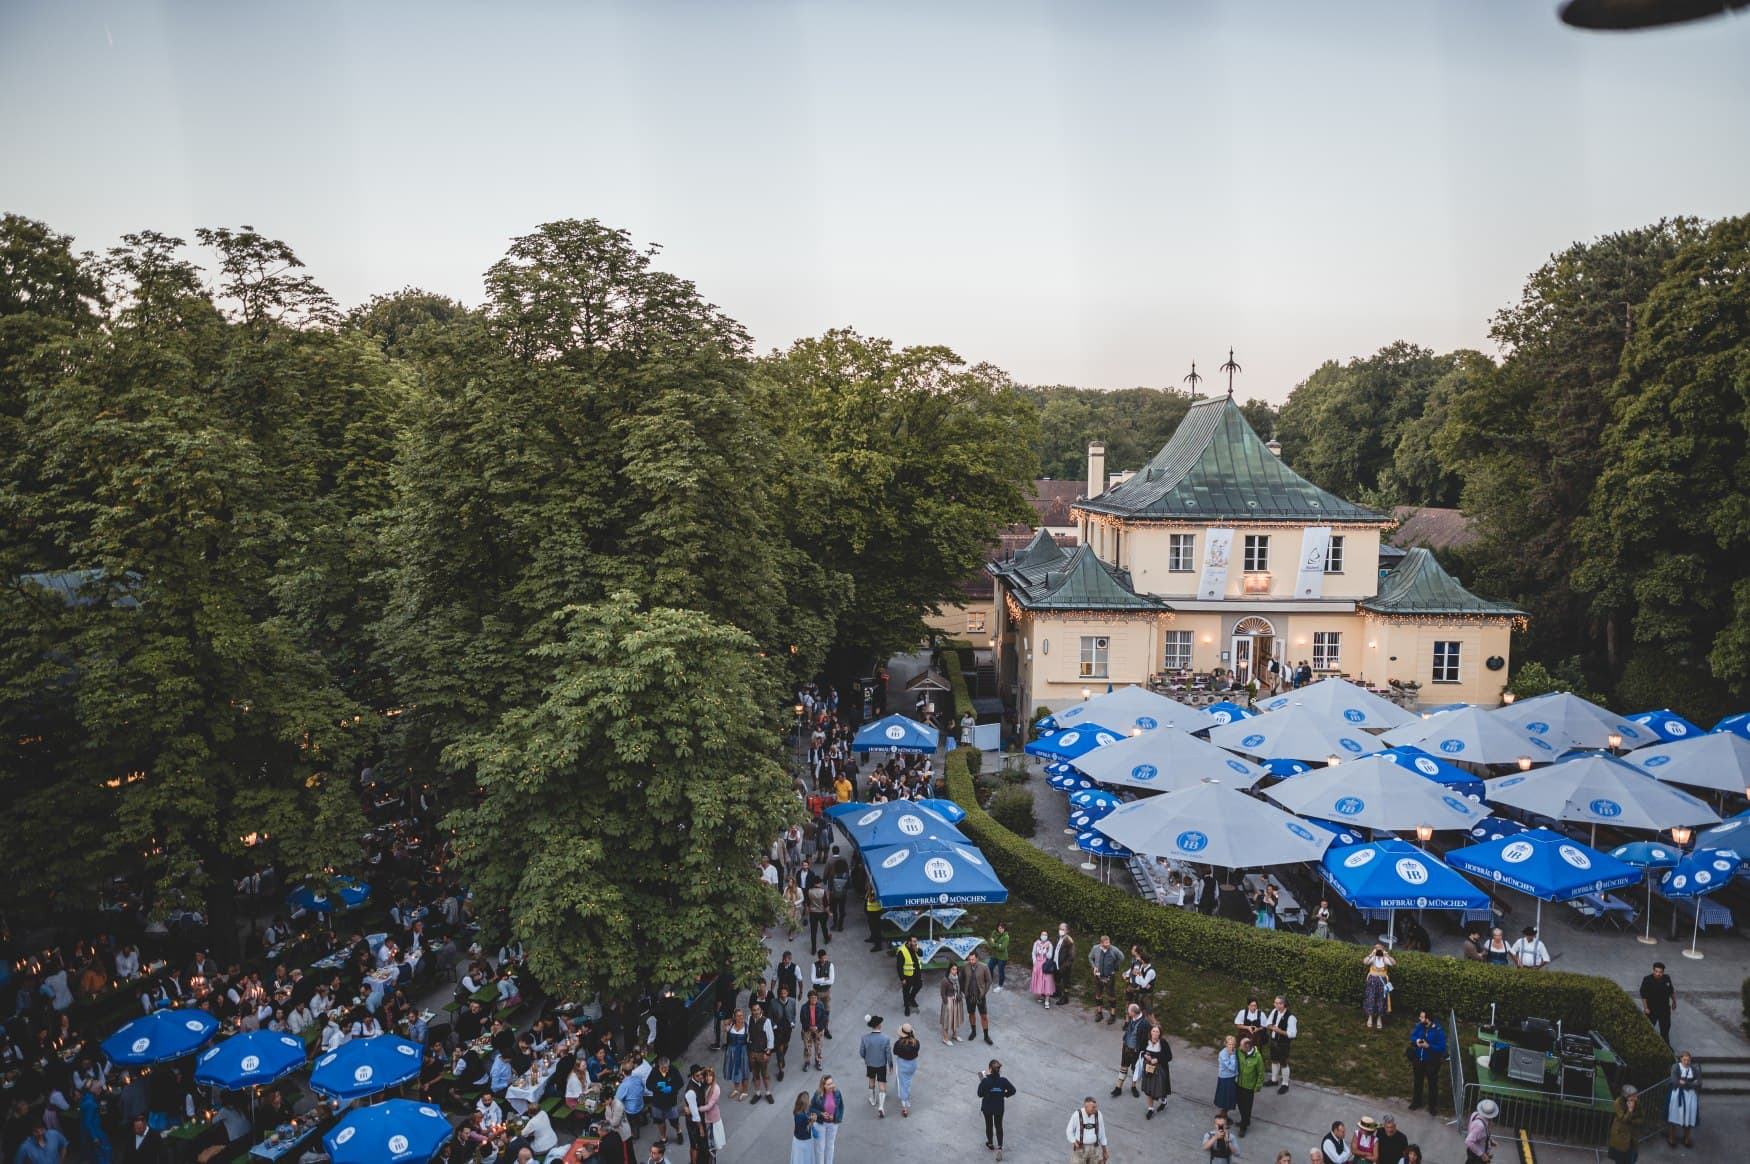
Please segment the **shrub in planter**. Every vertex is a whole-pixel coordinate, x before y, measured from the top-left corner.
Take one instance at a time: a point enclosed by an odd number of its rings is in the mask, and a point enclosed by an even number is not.
[[[980,774],[982,767],[982,753],[975,748],[965,746],[962,750],[966,753],[965,758],[968,769],[975,777]]]
[[[1036,831],[1037,825],[1032,794],[1029,789],[1017,787],[1004,787],[991,800],[988,811],[990,819],[1018,838],[1031,838]]]

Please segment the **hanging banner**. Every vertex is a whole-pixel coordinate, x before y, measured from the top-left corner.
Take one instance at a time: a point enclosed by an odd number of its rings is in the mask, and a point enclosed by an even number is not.
[[[1204,600],[1218,600],[1224,597],[1231,560],[1232,539],[1234,531],[1230,528],[1210,528],[1205,535],[1205,551],[1198,591],[1198,598]]]
[[[973,952],[985,943],[985,939],[978,937],[958,937],[943,940],[943,945],[963,961]]]
[[[1331,526],[1311,526],[1304,530],[1294,594],[1296,598],[1322,598],[1323,581],[1332,532]]]

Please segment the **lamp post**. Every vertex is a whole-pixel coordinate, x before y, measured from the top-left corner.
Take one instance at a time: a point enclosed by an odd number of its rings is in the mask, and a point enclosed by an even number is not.
[[[1607,744],[1611,755],[1615,755],[1622,746],[1623,738],[1619,733],[1613,732],[1607,735]]]
[[[1505,691],[1502,696],[1502,701],[1503,705],[1509,705],[1513,704],[1516,698],[1516,693],[1509,691]]]
[[[1680,857],[1684,847],[1688,844],[1694,835],[1694,831],[1690,826],[1673,826],[1670,831],[1674,844],[1678,847]],[[1671,940],[1677,940],[1677,911],[1674,904],[1671,913],[1671,925],[1670,936]],[[1691,956],[1689,951],[1684,950],[1685,956]],[[1697,913],[1699,918],[1699,901],[1697,907]]]
[[[1428,843],[1432,838],[1434,830],[1430,824],[1424,823],[1418,825],[1415,831],[1421,848],[1425,851]]]
[[[1529,771],[1532,766],[1532,759],[1528,756],[1520,756],[1517,760],[1518,767],[1522,772]]]
[[[803,718],[805,709],[802,703],[798,702],[793,705],[793,710],[795,721],[796,752],[795,763],[798,770],[802,770],[805,765],[804,738],[804,723]]]

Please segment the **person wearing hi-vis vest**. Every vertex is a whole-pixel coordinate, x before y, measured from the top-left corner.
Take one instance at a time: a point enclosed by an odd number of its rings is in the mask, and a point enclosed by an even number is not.
[[[902,998],[905,1017],[909,1017],[915,1007],[919,1010],[917,998],[922,982],[922,964],[917,937],[911,936],[896,950],[896,965],[902,991]]]
[[[881,947],[880,924],[883,911],[872,882],[866,890],[865,903],[865,914],[869,932],[869,944],[871,949],[879,951]]]

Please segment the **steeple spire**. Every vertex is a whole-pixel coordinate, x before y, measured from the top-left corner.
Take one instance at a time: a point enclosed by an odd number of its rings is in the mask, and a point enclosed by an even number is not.
[[[1197,397],[1197,386],[1205,379],[1197,372],[1195,361],[1192,361],[1191,370],[1187,376],[1183,378],[1183,382],[1189,383],[1191,387],[1190,392],[1190,400],[1195,401]]]
[[[1231,345],[1227,362],[1222,365],[1219,370],[1226,373],[1228,377],[1228,384],[1227,395],[1231,399],[1233,395],[1233,375],[1243,369],[1234,361],[1234,350]]]

